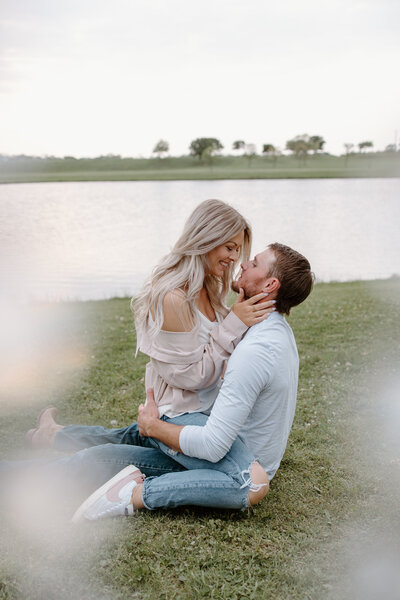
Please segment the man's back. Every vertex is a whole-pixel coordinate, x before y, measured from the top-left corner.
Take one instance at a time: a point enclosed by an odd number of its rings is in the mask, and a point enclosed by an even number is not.
[[[270,480],[275,473],[284,453],[295,413],[298,378],[298,354],[293,332],[283,316],[275,312],[265,321],[253,327],[244,338],[242,347],[230,363],[229,368],[234,370],[240,369],[246,381],[251,380],[255,370],[260,372],[259,392],[253,404],[247,419],[241,429],[240,436],[267,472]]]
[[[213,462],[220,460],[229,449],[238,433],[271,478],[275,473],[285,450],[295,410],[298,375],[298,354],[292,330],[282,315],[274,312],[264,321],[252,327],[234,351],[229,361],[224,382],[205,428],[186,426],[180,434],[180,444],[182,451],[190,456],[202,457]]]

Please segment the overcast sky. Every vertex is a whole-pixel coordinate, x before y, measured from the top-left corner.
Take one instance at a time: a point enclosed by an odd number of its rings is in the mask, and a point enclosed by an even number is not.
[[[255,144],[260,153],[262,143],[271,143],[283,149],[287,140],[298,134],[323,135],[329,152],[343,153],[343,143],[372,140],[378,150],[394,142],[396,129],[400,139],[400,4],[398,0],[201,0],[0,0],[0,153],[15,154],[94,156],[111,153],[127,156],[148,156],[159,138],[169,140],[171,155],[187,154],[190,141],[197,137],[218,137],[229,152],[236,138]]]

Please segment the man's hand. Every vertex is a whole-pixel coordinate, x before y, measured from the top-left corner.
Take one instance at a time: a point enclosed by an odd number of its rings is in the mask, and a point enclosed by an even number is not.
[[[154,390],[150,388],[146,390],[146,404],[139,404],[138,417],[139,434],[145,437],[151,436],[150,430],[151,426],[155,421],[159,420],[159,415],[157,406],[155,402],[154,395]]]
[[[146,390],[146,403],[139,406],[138,418],[139,434],[145,437],[151,437],[159,440],[177,452],[181,452],[179,444],[179,436],[183,426],[167,423],[160,419],[157,406],[154,399],[154,390],[150,388]]]

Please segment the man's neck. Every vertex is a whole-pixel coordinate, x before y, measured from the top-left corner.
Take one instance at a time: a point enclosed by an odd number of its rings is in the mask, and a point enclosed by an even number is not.
[[[272,300],[276,300],[276,295],[274,294],[270,294],[266,296],[258,301],[255,305],[261,303]],[[244,300],[248,300],[250,297],[245,294]],[[257,292],[257,294],[260,293],[262,292]],[[256,295],[255,293],[254,295]]]

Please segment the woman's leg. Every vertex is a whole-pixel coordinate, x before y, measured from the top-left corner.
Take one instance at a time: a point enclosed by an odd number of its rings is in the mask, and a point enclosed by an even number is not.
[[[60,427],[54,420],[51,424],[51,417],[47,417],[45,425],[49,433],[48,437],[49,441],[48,446],[63,452],[71,452],[94,446],[106,444],[125,444],[146,447],[151,447],[158,446],[149,438],[140,436],[137,423],[133,423],[127,427],[110,429],[100,426],[71,425],[63,426],[60,430],[54,427]],[[187,413],[173,419],[164,418],[166,420],[175,423],[181,424],[204,425],[209,417],[202,413]]]
[[[51,445],[54,449],[64,452],[71,452],[94,446],[109,444],[120,444],[147,447],[154,447],[151,443],[148,438],[140,436],[137,423],[133,423],[127,427],[110,429],[100,426],[70,425],[65,426],[55,433]]]
[[[136,422],[127,427],[110,429],[100,426],[72,425],[63,426],[55,422],[55,417],[58,410],[54,407],[48,407],[39,414],[37,429],[30,429],[25,438],[27,445],[34,449],[53,448],[62,452],[73,452],[94,446],[102,445],[110,443],[115,444],[127,444],[145,447],[152,447],[148,439],[140,436]]]

